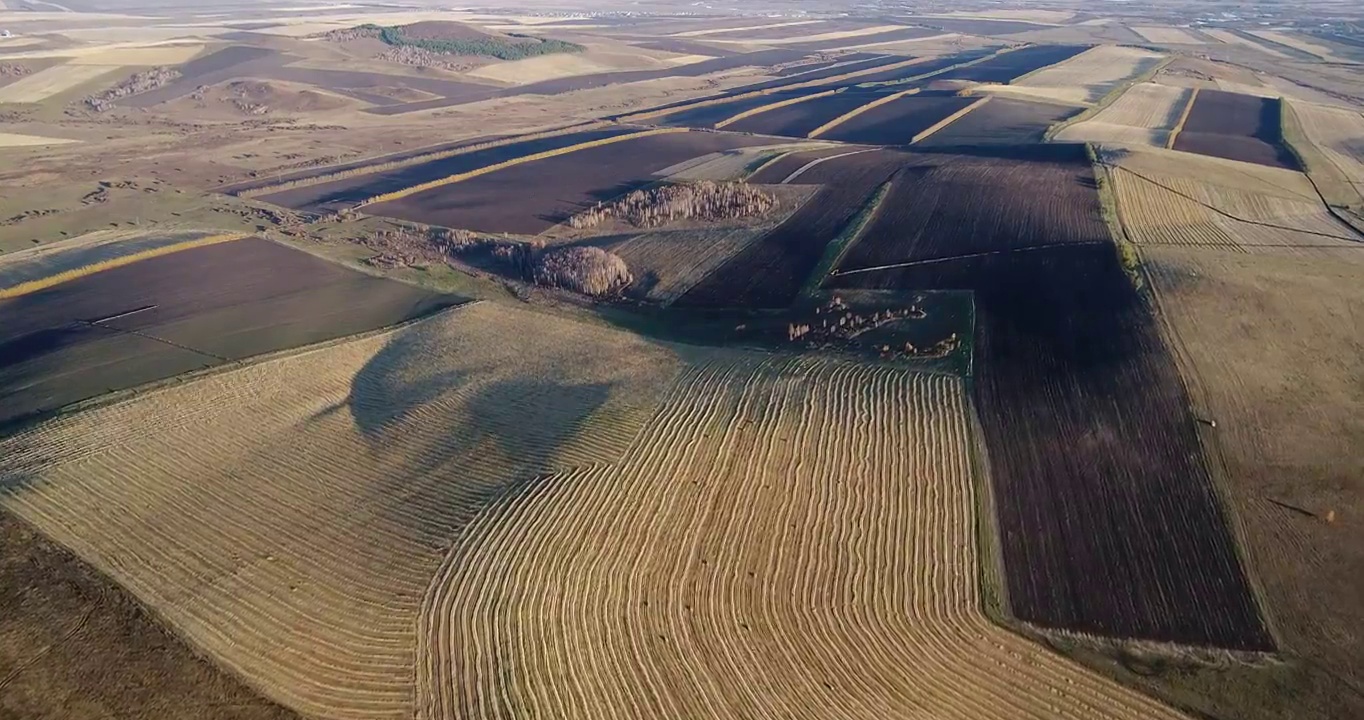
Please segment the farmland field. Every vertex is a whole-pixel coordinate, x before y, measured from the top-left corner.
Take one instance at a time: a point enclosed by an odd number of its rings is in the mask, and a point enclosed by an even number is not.
[[[910,143],[916,135],[954,113],[976,102],[978,98],[947,96],[906,95],[860,114],[821,134],[819,138],[855,143],[885,145],[902,145]]]
[[[1203,44],[1207,42],[1204,38],[1187,29],[1174,27],[1146,26],[1135,26],[1131,28],[1149,42],[1160,44]]]
[[[1141,75],[1157,65],[1164,56],[1159,53],[1139,49],[1105,45],[1091,49],[1055,66],[1049,67],[1009,85],[997,86],[986,86],[986,90],[1082,105],[1096,102],[1125,81]]]
[[[126,98],[121,103],[134,108],[146,108],[187,95],[202,85],[209,85],[279,67],[290,59],[270,50],[240,45],[233,45],[193,60],[179,67],[181,77],[162,87]]]
[[[1280,126],[1281,100],[1229,93],[1217,90],[1204,90],[1199,93],[1189,114],[1182,132],[1175,139],[1173,148],[1177,150],[1290,169],[1298,169],[1297,161],[1283,145]]]
[[[1328,200],[1339,205],[1359,207],[1364,201],[1364,140],[1364,116],[1359,111],[1325,107],[1305,102],[1290,102],[1286,111],[1292,114],[1288,122],[1296,122],[1305,141],[1313,148],[1295,148],[1306,157],[1307,170]]]
[[[1182,116],[1193,93],[1191,89],[1144,83],[1131,87],[1110,105],[1088,119],[1065,128],[1055,136],[1057,140],[1072,142],[1094,142],[1145,145],[1163,147]]]
[[[265,240],[245,239],[173,253],[102,272],[0,302],[0,313],[8,319],[0,333],[0,422],[57,408],[109,392],[252,356],[369,330],[421,316],[460,301],[396,282],[364,275]]]
[[[782,107],[760,112],[725,126],[731,131],[802,138],[828,122],[881,97],[878,93],[848,90],[834,94],[803,101]]]
[[[899,153],[873,152],[829,159],[799,177],[800,184],[825,185],[789,219],[739,253],[676,301],[679,306],[777,308],[788,306],[819,261],[826,247],[850,222],[876,187],[889,178],[904,159]],[[765,178],[754,177],[754,182],[766,182]]]
[[[1042,142],[1050,126],[1080,111],[1076,108],[1047,103],[1036,102],[996,96],[988,103],[973,110],[919,142],[921,147],[1025,145]]]
[[[1087,48],[1081,46],[1049,45],[1039,45],[1002,53],[995,57],[967,67],[952,70],[935,77],[934,80],[961,80],[985,83],[1006,83],[1026,74],[1057,63],[1065,61],[1084,52]]]
[[[605,201],[658,179],[655,173],[687,160],[722,150],[774,143],[773,139],[727,134],[692,132],[679,132],[628,140],[618,144],[588,148],[491,172],[468,180],[427,190],[401,199],[367,206],[367,213],[435,225],[479,231],[538,234],[597,202]]]
[[[603,139],[623,136],[635,130],[624,127],[607,127],[598,129],[533,139],[465,153],[442,159],[373,173],[364,173],[333,181],[303,186],[260,196],[262,201],[290,208],[315,212],[333,211],[353,206],[372,197],[517,158]]]
[[[94,79],[113,74],[121,68],[117,66],[79,65],[66,64],[49,67],[0,87],[0,103],[35,103],[43,101]]]

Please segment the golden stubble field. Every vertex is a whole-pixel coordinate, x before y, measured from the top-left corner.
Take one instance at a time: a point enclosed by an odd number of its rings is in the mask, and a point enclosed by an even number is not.
[[[122,584],[193,645],[274,700],[316,717],[685,717],[1175,717],[1176,713],[990,623],[983,606],[967,401],[959,379],[837,361],[653,344],[627,334],[486,303],[462,308],[407,327],[214,374],[58,420],[4,441],[0,503]]]

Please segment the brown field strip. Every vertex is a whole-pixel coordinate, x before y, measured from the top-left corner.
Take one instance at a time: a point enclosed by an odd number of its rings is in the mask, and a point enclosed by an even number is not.
[[[744,119],[758,114],[770,111],[811,100],[833,95],[838,92],[836,89],[792,98],[746,110],[715,124],[715,129],[720,129]]]
[[[1173,717],[1172,710],[1092,675],[990,623],[982,612],[964,393],[958,380],[820,360],[760,359],[735,353],[687,370],[618,465],[585,468],[540,479],[481,514],[433,584],[422,610],[417,698],[421,718],[497,717],[518,714],[561,718],[712,717]]]
[[[949,115],[933,125],[914,135],[911,140],[911,144],[919,142],[931,136],[937,132],[947,127],[957,120],[984,105],[992,99],[989,96],[981,98],[967,106]]]
[[[510,167],[566,154],[573,152],[656,135],[690,131],[686,128],[658,128],[591,141],[553,150],[545,151],[511,159],[478,169],[452,175],[391,192],[372,197],[358,204],[356,208],[397,200],[440,187],[459,182]]]
[[[145,260],[191,249],[242,239],[248,236],[243,233],[217,235],[185,241],[101,261],[77,268],[67,270],[42,278],[27,281],[8,287],[0,287],[0,300],[16,298],[46,289],[73,280]]]
[[[919,93],[921,88],[913,88],[902,92],[886,95],[832,119],[809,133],[808,137],[815,138],[859,115],[900,98]]]
[[[1172,129],[1165,144],[1166,149],[1173,148],[1178,136],[1186,124],[1189,116],[1197,99],[1200,88],[1193,88],[1178,120]]]

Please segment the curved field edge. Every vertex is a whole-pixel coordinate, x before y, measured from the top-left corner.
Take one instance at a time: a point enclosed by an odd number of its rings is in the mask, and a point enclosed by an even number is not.
[[[558,717],[677,716],[703,711],[709,716],[859,717],[874,705],[882,718],[927,711],[938,717],[1174,717],[1174,712],[1124,688],[1099,682],[1029,641],[991,625],[981,608],[965,397],[958,379],[815,359],[745,356],[731,352],[687,369],[619,464],[545,477],[481,515],[429,592],[422,618],[431,665],[419,674],[419,718],[446,718],[528,713]]]

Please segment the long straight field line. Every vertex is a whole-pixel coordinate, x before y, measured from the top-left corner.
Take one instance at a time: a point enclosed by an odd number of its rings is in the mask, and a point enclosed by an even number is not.
[[[921,92],[919,88],[913,88],[908,90],[888,95],[865,104],[833,119],[811,131],[806,137],[816,138],[822,134],[844,123],[861,114],[880,106],[901,98]]]
[[[929,137],[942,129],[947,127],[962,117],[987,103],[991,99],[990,95],[979,99],[975,102],[968,105],[955,112],[926,129],[914,135],[911,140],[911,144],[917,143]]]
[[[1073,242],[1053,243],[1017,248],[959,254],[934,258],[893,263],[846,270],[840,270],[830,273],[830,277],[839,277],[888,270],[932,264],[950,261],[992,256],[1054,249],[1059,248],[1104,245],[1109,245],[1111,241],[1087,241],[1085,242]]]
[[[867,152],[871,152],[874,148],[868,148],[815,159],[793,172],[778,184],[789,184],[804,173],[822,163],[837,159]]]
[[[852,246],[859,240],[866,229],[872,222],[888,194],[895,179],[891,179],[881,185],[837,237],[827,244],[823,255],[810,274],[800,292],[801,297],[811,298],[815,296],[821,288],[826,277],[832,269],[837,267]]]
[[[250,236],[239,233],[229,233],[216,235],[150,249],[68,270],[43,278],[28,281],[5,288],[0,288],[0,300],[14,298],[40,291],[73,280],[145,260],[195,248],[228,242],[244,238]]]
[[[715,124],[715,129],[721,129],[741,120],[766,112],[816,99],[833,95],[841,91],[838,89],[792,98],[745,110]]]
[[[691,132],[690,128],[658,128],[629,134],[600,139],[511,159],[478,169],[452,175],[399,190],[372,197],[354,206],[360,208],[370,205],[393,201],[439,187],[459,182],[507,168],[574,152],[656,135],[684,132]]]
[[[1198,96],[1200,88],[1194,87],[1178,121],[1172,129],[1167,139],[1165,146],[1168,149],[1172,149],[1178,136],[1183,129],[1192,111]]]

